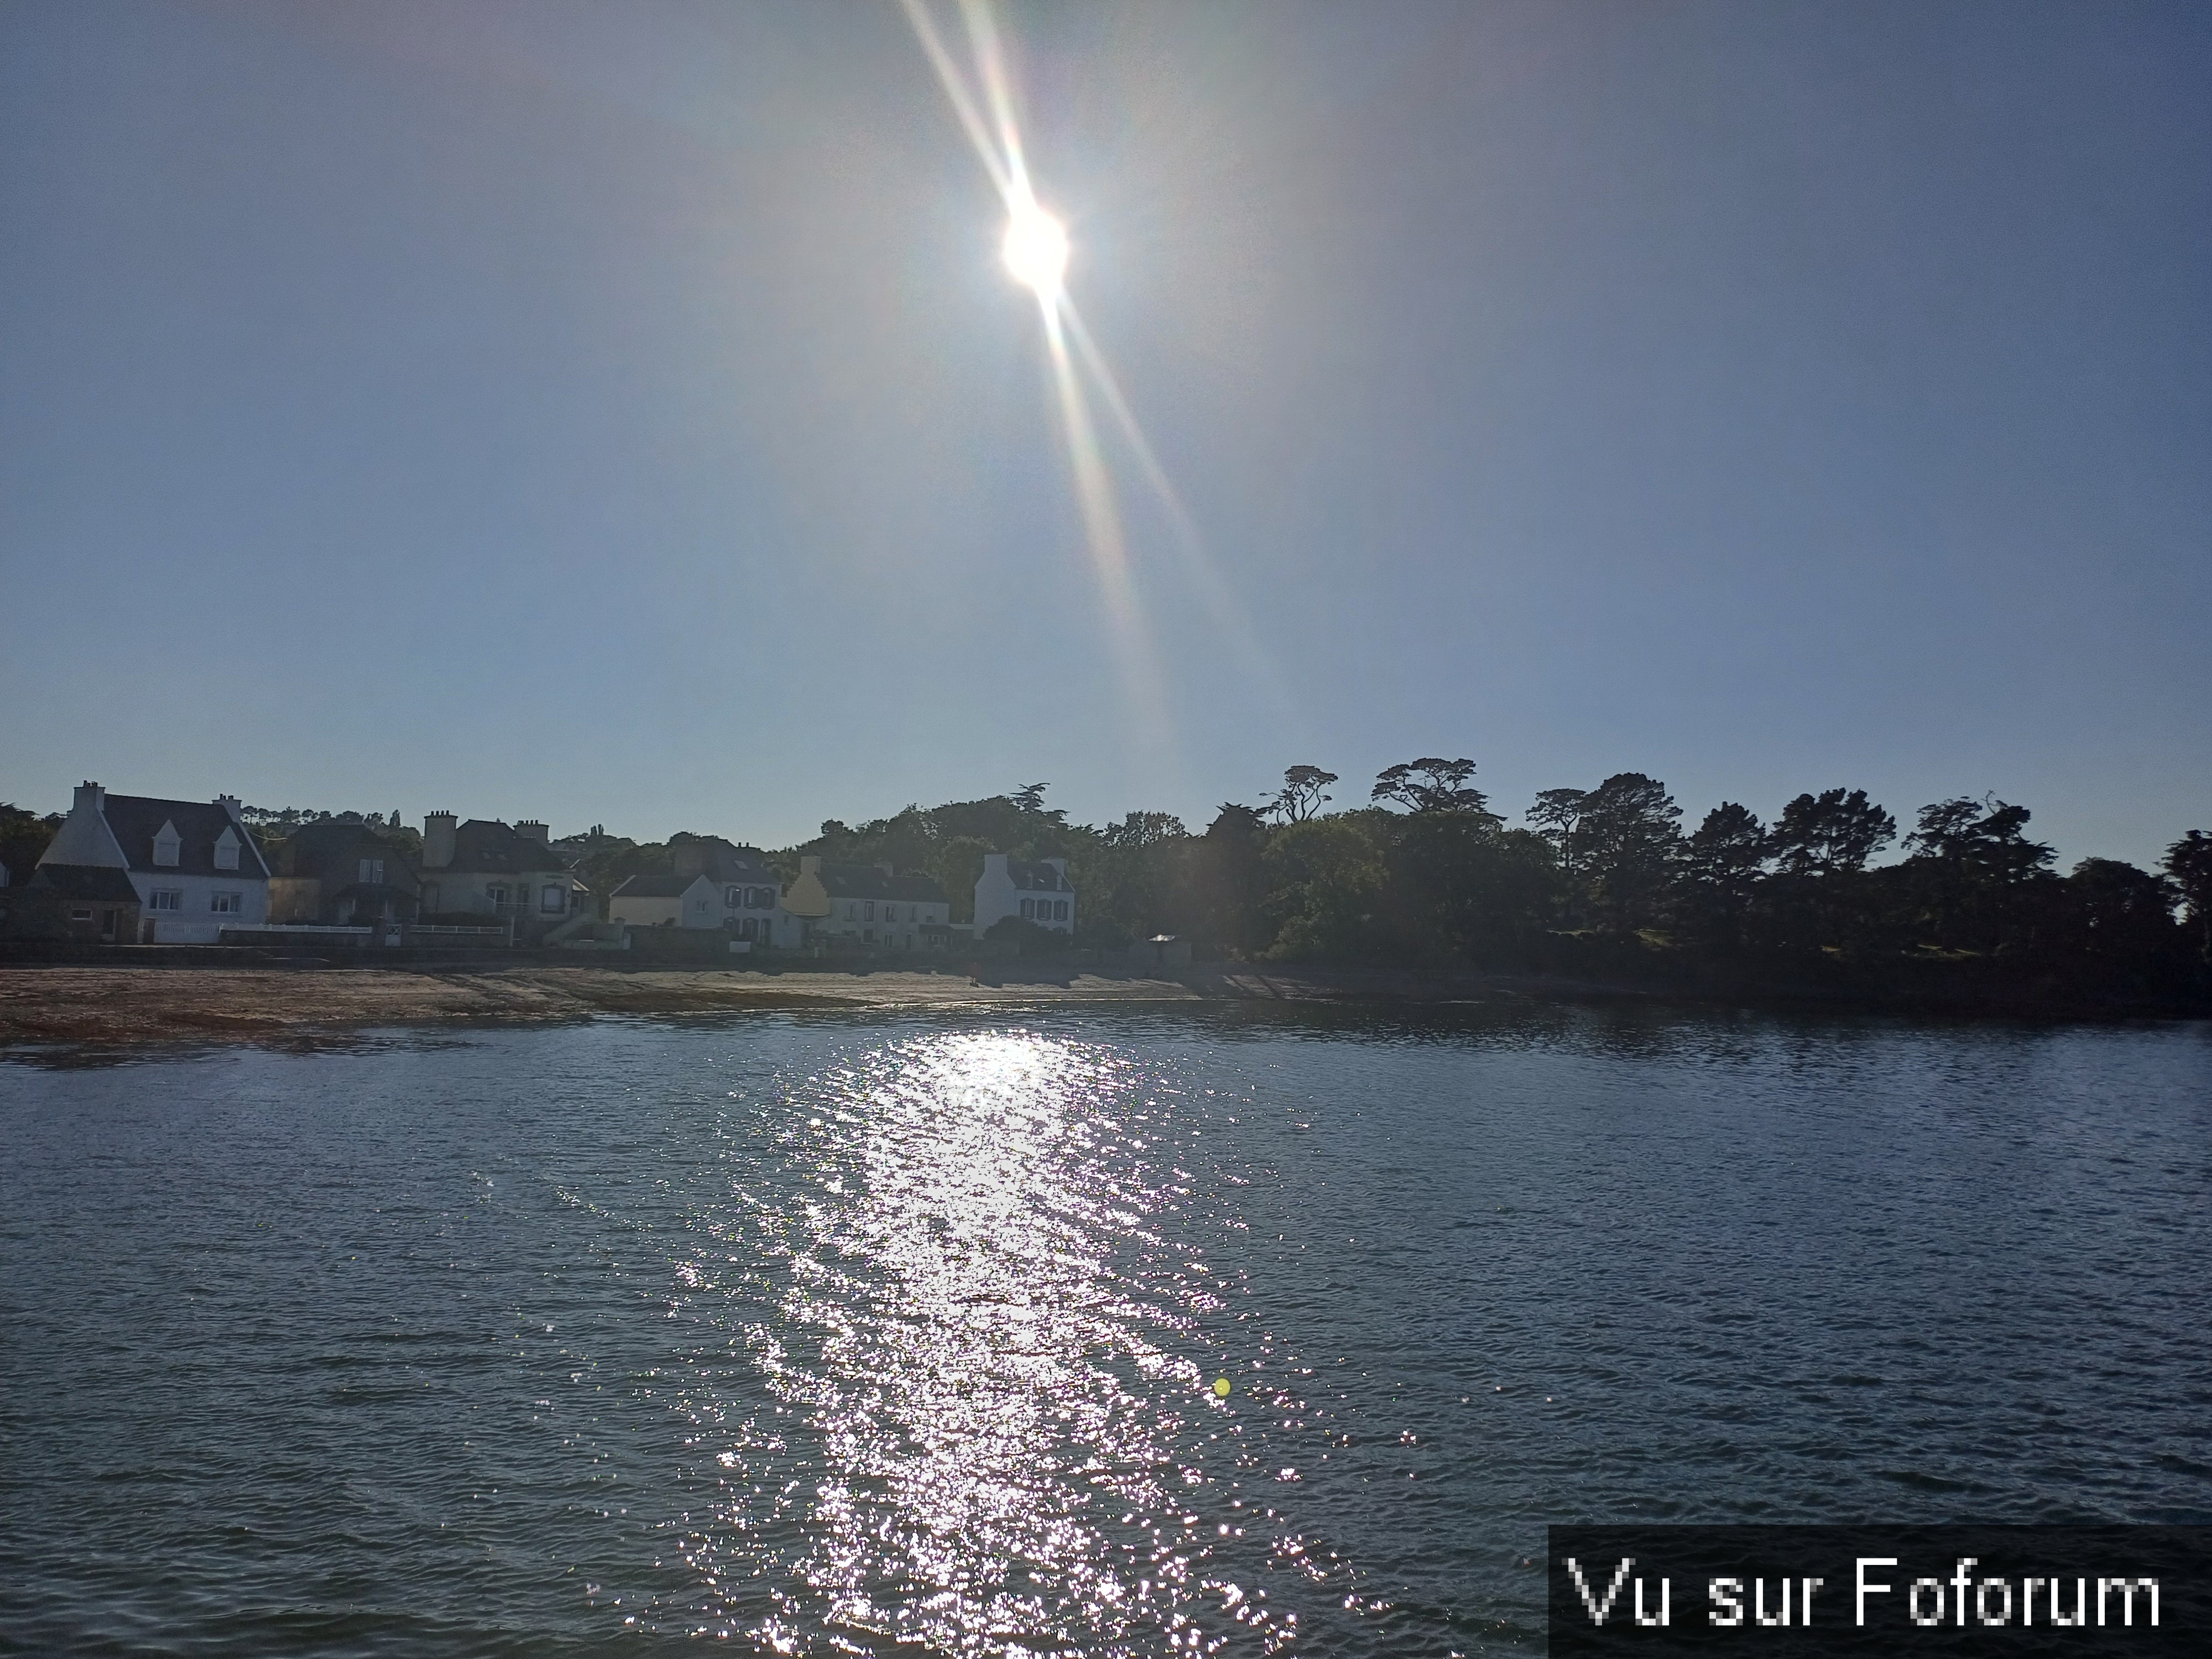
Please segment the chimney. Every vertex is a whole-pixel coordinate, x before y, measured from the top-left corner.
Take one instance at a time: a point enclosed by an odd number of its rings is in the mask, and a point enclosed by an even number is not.
[[[86,811],[97,814],[104,813],[104,787],[96,782],[87,781],[80,783],[74,792],[72,814]]]
[[[984,872],[987,877],[993,875],[1007,876],[1008,854],[1002,852],[986,853],[984,860],[985,869]]]
[[[241,803],[240,798],[227,794],[219,794],[215,799],[215,803],[222,808],[234,823],[242,826]]]
[[[1066,885],[1067,860],[1064,857],[1048,857],[1041,861],[1052,867],[1059,874],[1062,886]]]
[[[550,830],[544,823],[534,820],[518,821],[514,826],[516,832],[542,846],[548,845],[550,841]]]
[[[451,865],[456,852],[457,817],[449,811],[427,813],[423,824],[422,867],[426,869],[442,869]]]
[[[814,876],[818,877],[822,860],[818,855],[802,855],[799,861],[800,872],[801,876]]]

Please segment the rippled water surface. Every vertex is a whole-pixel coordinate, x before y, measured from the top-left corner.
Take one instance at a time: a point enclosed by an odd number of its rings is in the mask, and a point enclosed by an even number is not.
[[[1555,1009],[1423,1022],[1240,1010],[1214,1014],[755,1018],[385,1040],[337,1054],[229,1052],[84,1069],[1,1064],[0,1645],[35,1652],[548,1654],[688,1635],[779,1654],[1445,1654],[1541,1649],[1544,1526],[1571,1520],[2212,1519],[2212,1034],[2203,1027],[2028,1030]]]

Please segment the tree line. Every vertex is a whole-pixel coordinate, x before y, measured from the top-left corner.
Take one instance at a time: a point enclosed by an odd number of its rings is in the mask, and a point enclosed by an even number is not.
[[[1769,823],[1744,804],[1723,801],[1692,828],[1663,782],[1637,772],[1540,793],[1516,824],[1492,809],[1468,759],[1427,757],[1384,769],[1358,805],[1336,803],[1337,775],[1311,764],[1287,768],[1281,788],[1256,804],[1224,803],[1200,831],[1164,812],[1128,812],[1120,823],[1080,826],[1044,805],[1045,784],[851,826],[831,820],[812,841],[770,856],[789,872],[803,853],[926,872],[943,884],[960,920],[986,850],[1066,858],[1079,896],[1078,945],[1112,948],[1163,933],[1189,939],[1201,952],[1249,959],[1656,974],[1715,984],[1754,984],[1779,969],[1803,980],[1870,988],[2027,988],[2093,999],[2195,1004],[2212,994],[2212,836],[2193,830],[2172,843],[2156,870],[2091,857],[2059,873],[2052,848],[2031,837],[2029,809],[1991,798],[1956,797],[1922,805],[1907,829],[1860,788],[1798,794]]]

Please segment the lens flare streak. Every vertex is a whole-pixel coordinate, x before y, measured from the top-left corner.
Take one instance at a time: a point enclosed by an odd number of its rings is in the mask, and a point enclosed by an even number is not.
[[[1221,638],[1260,692],[1282,710],[1291,707],[1291,690],[1235,603],[1200,534],[1059,275],[1067,256],[1062,231],[1038,203],[1029,171],[1003,46],[987,0],[958,0],[973,67],[963,72],[924,0],[899,2],[1007,213],[1006,263],[1039,299],[1053,389],[1090,559],[1103,597],[1118,664],[1142,732],[1156,747],[1174,743],[1158,656],[1138,592],[1115,485],[1088,400],[1095,389],[1169,529],[1183,576],[1195,587]]]

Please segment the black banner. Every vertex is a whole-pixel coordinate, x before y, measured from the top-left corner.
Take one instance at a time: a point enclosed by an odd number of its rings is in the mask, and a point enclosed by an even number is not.
[[[1828,1655],[2093,1659],[2212,1655],[2212,1527],[1875,1526],[1554,1527],[1549,1529],[1549,1652],[1559,1659],[1732,1654],[1745,1659],[1812,1659]]]

